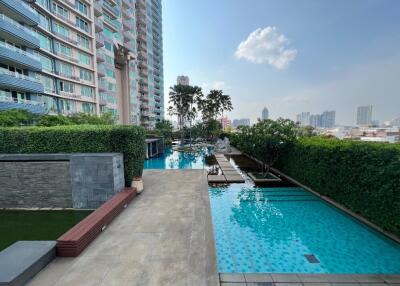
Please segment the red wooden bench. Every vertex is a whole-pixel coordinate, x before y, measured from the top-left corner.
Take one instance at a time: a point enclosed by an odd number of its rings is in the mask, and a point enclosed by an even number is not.
[[[64,234],[57,239],[56,251],[58,256],[69,257],[75,257],[79,255],[103,230],[124,208],[136,195],[136,189],[132,188],[125,188],[124,190],[116,194],[92,213]]]

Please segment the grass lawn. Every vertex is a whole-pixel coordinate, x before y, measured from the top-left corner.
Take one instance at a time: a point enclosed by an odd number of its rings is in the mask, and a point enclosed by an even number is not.
[[[54,240],[56,239],[92,212],[90,211],[58,210],[41,211],[19,210],[0,210],[0,251],[19,240]]]

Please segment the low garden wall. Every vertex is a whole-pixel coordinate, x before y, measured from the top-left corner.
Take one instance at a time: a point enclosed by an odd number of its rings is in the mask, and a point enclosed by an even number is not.
[[[283,154],[275,165],[277,169],[317,192],[330,198],[382,228],[400,237],[400,145],[370,142],[359,142],[344,140],[326,139],[317,137],[301,139],[289,147]],[[231,137],[232,143],[244,152],[251,154],[251,138],[240,138],[240,134]]]
[[[87,153],[63,154],[14,154],[0,155],[0,208],[63,208],[86,209],[94,209],[98,207],[124,188],[123,156],[119,153]]]
[[[133,178],[142,174],[145,155],[145,132],[142,127],[134,126],[78,125],[70,126],[40,127],[30,127],[0,128],[0,154],[15,153],[98,153],[123,153],[125,179],[125,186],[130,187]]]

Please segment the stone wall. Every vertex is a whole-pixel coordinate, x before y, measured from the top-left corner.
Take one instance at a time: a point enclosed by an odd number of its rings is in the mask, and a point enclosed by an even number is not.
[[[68,208],[72,207],[70,168],[70,161],[40,162],[0,162],[0,208],[36,208],[57,207]]]
[[[83,154],[6,154],[0,155],[0,208],[48,208],[52,207],[63,208],[90,209],[97,208],[115,194],[124,188],[124,178],[123,155],[118,153],[87,153]]]

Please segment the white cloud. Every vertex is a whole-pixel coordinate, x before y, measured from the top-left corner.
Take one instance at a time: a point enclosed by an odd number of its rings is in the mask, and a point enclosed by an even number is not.
[[[283,34],[279,34],[276,28],[277,27],[269,26],[263,29],[258,28],[249,35],[248,38],[240,43],[235,53],[236,58],[241,59],[242,58],[254,63],[261,64],[266,63],[271,65],[278,69],[284,69],[293,60],[294,60],[298,52],[294,49],[288,48],[290,42]]]

